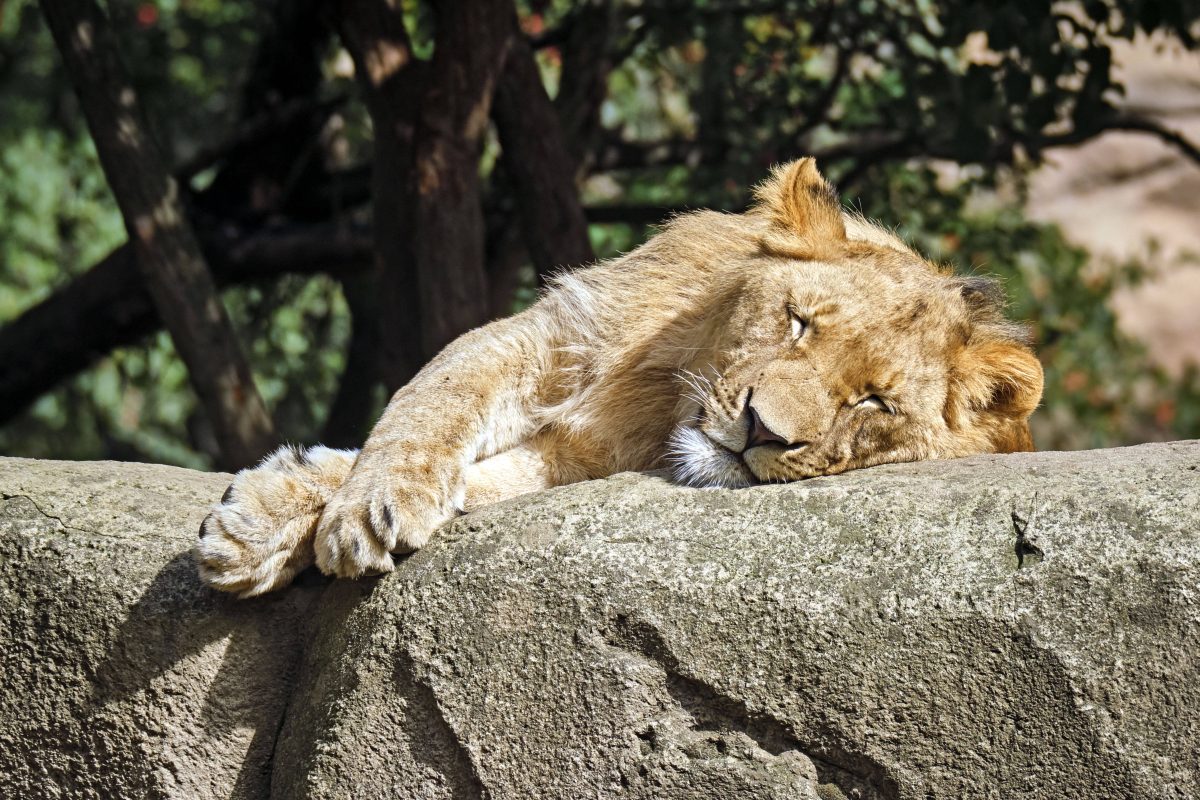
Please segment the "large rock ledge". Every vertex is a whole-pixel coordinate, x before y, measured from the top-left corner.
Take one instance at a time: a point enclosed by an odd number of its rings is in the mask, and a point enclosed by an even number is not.
[[[494,506],[456,521],[388,578],[358,582],[309,581],[270,597],[243,603],[200,587],[187,552],[197,526],[229,478],[164,467],[0,459],[0,797],[38,797],[805,798],[1194,798],[1200,792],[1200,441],[1103,451],[1008,456],[879,468],[797,484],[736,491],[690,491],[653,476],[627,474]]]

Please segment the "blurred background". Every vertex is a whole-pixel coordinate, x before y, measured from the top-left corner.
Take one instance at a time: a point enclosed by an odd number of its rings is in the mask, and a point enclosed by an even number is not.
[[[1032,321],[1048,382],[1033,428],[1040,449],[1090,448],[1200,435],[1200,57],[1196,50],[1200,4],[1190,0],[955,2],[948,0],[699,1],[417,0],[111,0],[0,0],[0,453],[51,458],[145,460],[202,468],[242,466],[276,441],[359,445],[390,394],[456,333],[530,304],[548,273],[635,248],[669,215],[694,207],[741,210],[772,163],[811,153],[850,205],[884,222],[940,263],[1002,278],[1015,317]],[[146,273],[154,255],[188,269]]]

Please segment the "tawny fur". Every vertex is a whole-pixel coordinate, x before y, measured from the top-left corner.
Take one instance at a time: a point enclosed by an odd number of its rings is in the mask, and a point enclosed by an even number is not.
[[[301,570],[314,562],[313,544],[316,525],[327,502],[345,482],[356,457],[356,451],[336,450],[319,446],[310,448],[284,447],[272,454],[256,468],[240,472],[226,491],[221,503],[203,523],[196,552],[201,578],[214,587],[249,597],[286,585]]]
[[[250,596],[282,586],[311,562],[325,573],[349,577],[392,570],[394,554],[420,548],[440,525],[465,510],[527,492],[624,471],[671,466],[681,481],[706,486],[737,486],[831,474],[876,464],[1031,449],[1027,420],[1041,397],[1042,371],[1020,328],[1004,320],[993,286],[983,280],[958,278],[929,264],[891,233],[842,209],[810,158],[779,167],[757,191],[759,205],[742,216],[703,211],[679,217],[648,243],[623,257],[559,277],[539,302],[523,313],[470,332],[451,344],[394,397],[361,452],[285,449],[237,476],[228,494],[205,521],[196,550],[203,578],[214,587]]]

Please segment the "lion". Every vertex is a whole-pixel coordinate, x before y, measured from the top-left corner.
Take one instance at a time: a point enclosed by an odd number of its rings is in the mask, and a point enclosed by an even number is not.
[[[669,467],[679,482],[699,487],[736,487],[830,475],[880,464],[1032,450],[1028,418],[1040,401],[1044,376],[1025,327],[1006,320],[996,283],[977,277],[959,277],[927,261],[891,232],[843,208],[811,158],[777,167],[756,191],[756,203],[743,215],[702,211],[677,216],[648,242],[622,257],[558,276],[533,307],[465,334],[449,345],[393,397],[360,452],[287,446],[239,474],[203,524],[194,554],[207,584],[248,598],[281,587],[314,562],[322,573],[349,578],[392,571],[395,556],[421,548],[441,525],[462,512],[518,495],[625,471]]]

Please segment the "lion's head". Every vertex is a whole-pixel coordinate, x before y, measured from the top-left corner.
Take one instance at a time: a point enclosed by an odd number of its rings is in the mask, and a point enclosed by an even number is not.
[[[735,486],[832,474],[878,464],[1032,449],[1027,420],[1041,398],[1043,375],[1023,327],[1005,320],[999,288],[987,279],[956,277],[929,263],[890,233],[844,210],[810,158],[780,167],[758,191],[758,207],[747,216],[757,218],[757,250],[734,259],[715,309],[717,344],[699,367],[685,374],[689,387],[681,411],[682,422],[671,436],[671,456],[678,479],[694,484]]]

